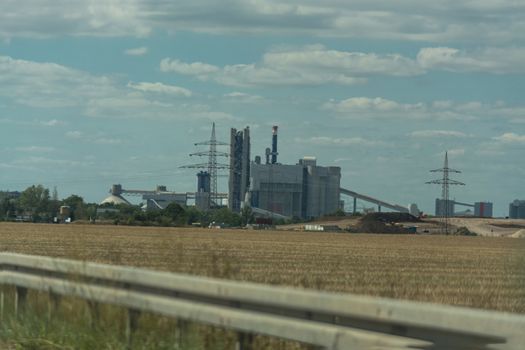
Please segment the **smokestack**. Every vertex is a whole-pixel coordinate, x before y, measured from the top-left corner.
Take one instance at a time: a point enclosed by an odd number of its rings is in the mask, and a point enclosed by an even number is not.
[[[278,163],[277,162],[277,154],[278,156],[277,147],[277,138],[278,126],[273,126],[272,129],[272,150],[271,155],[272,155],[271,159],[271,163],[274,164]]]
[[[265,151],[266,160],[266,164],[270,164],[270,158],[271,152],[270,148],[266,148]]]

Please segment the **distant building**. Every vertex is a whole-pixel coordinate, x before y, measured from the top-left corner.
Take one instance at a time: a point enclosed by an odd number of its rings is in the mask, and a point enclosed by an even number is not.
[[[312,157],[305,157],[295,165],[285,165],[277,163],[263,164],[251,162],[251,171],[249,192],[251,206],[289,217],[312,218],[334,213],[339,209],[341,168],[316,166],[316,159]]]
[[[476,202],[474,205],[474,216],[479,217],[484,217],[489,218],[493,216],[493,203],[489,202]]]
[[[441,217],[446,216],[450,217],[454,216],[455,210],[455,201],[453,200],[448,200],[448,201],[441,199],[437,198],[435,201],[435,215]]]
[[[515,199],[509,206],[509,218],[514,219],[525,219],[525,200],[521,200]]]
[[[186,193],[174,193],[168,192],[162,193],[143,193],[142,199],[146,201],[146,210],[154,210],[165,209],[168,205],[172,203],[176,203],[182,206],[186,206],[187,202],[187,197]]]
[[[211,180],[209,172],[205,171],[200,171],[197,175],[197,191],[195,194],[195,204],[198,209],[204,211],[208,210],[210,207],[210,196]]]
[[[164,209],[171,203],[176,203],[182,206],[186,206],[188,198],[187,193],[181,193],[171,192],[167,190],[166,186],[158,185],[155,190],[131,190],[123,189],[121,184],[113,184],[110,193],[112,194],[99,204],[124,205],[130,205],[130,202],[123,197],[124,194],[131,195],[142,195],[142,199],[146,202],[142,209],[153,210]]]

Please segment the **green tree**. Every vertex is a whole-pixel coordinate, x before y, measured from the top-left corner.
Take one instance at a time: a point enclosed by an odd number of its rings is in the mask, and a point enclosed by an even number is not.
[[[71,213],[71,219],[74,220],[85,218],[85,204],[83,198],[80,196],[73,194],[63,200],[63,205],[68,206],[70,207]]]
[[[214,210],[212,213],[212,221],[215,221],[216,224],[224,224],[228,226],[240,226],[241,222],[241,216],[236,213],[225,207]]]
[[[186,208],[186,222],[189,226],[190,225],[197,222],[201,222],[202,224],[202,216],[203,214],[199,209],[194,206]]]
[[[49,189],[45,188],[41,185],[34,185],[29,187],[20,194],[19,200],[19,204],[22,210],[31,215],[37,220],[40,215],[49,216],[47,211],[49,206],[50,198]]]
[[[171,219],[172,223],[176,225],[185,225],[187,221],[187,218],[185,209],[180,205],[174,202],[171,202],[162,212],[163,216],[165,216]],[[164,226],[165,222],[163,222]]]

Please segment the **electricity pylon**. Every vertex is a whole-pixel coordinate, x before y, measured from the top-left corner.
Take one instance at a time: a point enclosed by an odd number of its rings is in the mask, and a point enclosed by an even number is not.
[[[449,235],[449,218],[454,215],[452,208],[449,197],[449,185],[465,185],[465,183],[450,179],[449,176],[450,173],[461,173],[461,171],[449,168],[448,163],[448,152],[445,153],[445,159],[443,168],[432,170],[429,172],[439,172],[443,173],[442,178],[426,182],[426,184],[437,184],[442,185],[442,198],[441,207],[440,209],[438,205],[438,210],[441,209],[442,228],[444,234]]]
[[[215,122],[212,125],[212,131],[210,139],[205,141],[193,144],[196,146],[204,145],[209,146],[209,150],[190,154],[192,156],[208,157],[208,162],[183,166],[180,168],[186,168],[207,169],[210,176],[210,186],[209,207],[211,208],[218,205],[217,175],[217,171],[221,169],[228,169],[231,167],[227,164],[217,163],[217,157],[227,157],[230,155],[225,152],[217,151],[217,146],[226,146],[230,144],[219,141],[217,141],[215,131]]]

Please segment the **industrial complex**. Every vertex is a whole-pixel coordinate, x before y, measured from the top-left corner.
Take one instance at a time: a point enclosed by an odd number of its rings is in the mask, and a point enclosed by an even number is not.
[[[341,168],[334,166],[321,166],[315,157],[303,156],[294,164],[283,164],[278,161],[278,126],[272,126],[271,145],[264,150],[264,158],[258,155],[252,157],[249,126],[239,130],[235,128],[230,129],[230,143],[217,141],[215,134],[215,124],[213,124],[210,140],[194,144],[210,146],[208,151],[192,153],[191,156],[207,157],[207,161],[184,166],[182,168],[200,169],[197,173],[197,187],[195,192],[180,192],[168,191],[167,186],[159,186],[154,190],[125,189],[119,184],[113,185],[110,191],[111,195],[100,203],[125,204],[130,202],[123,196],[134,195],[142,196],[144,210],[164,209],[168,205],[174,202],[185,206],[193,203],[200,210],[226,206],[237,214],[245,207],[250,207],[255,216],[271,219],[288,219],[292,218],[311,219],[332,214],[343,208],[344,198],[353,200],[353,213],[357,211],[357,199],[376,205],[379,212],[384,208],[389,210],[408,213],[417,216],[421,214],[415,203],[407,206],[391,203],[341,187]],[[435,215],[444,218],[456,216],[472,216],[489,218],[493,216],[493,204],[489,202],[466,203],[449,199],[449,185],[465,185],[464,183],[450,179],[449,175],[460,171],[449,168],[447,153],[443,168],[431,171],[443,173],[443,177],[426,183],[442,185],[442,197],[435,200]],[[525,201],[516,200],[509,205],[509,218],[525,218]],[[228,193],[220,193],[217,189],[217,174],[219,170],[228,170]],[[218,157],[229,158],[229,162],[221,163],[217,161]],[[222,152],[216,148],[229,146],[229,152]],[[456,211],[456,206],[466,207],[466,211]]]

